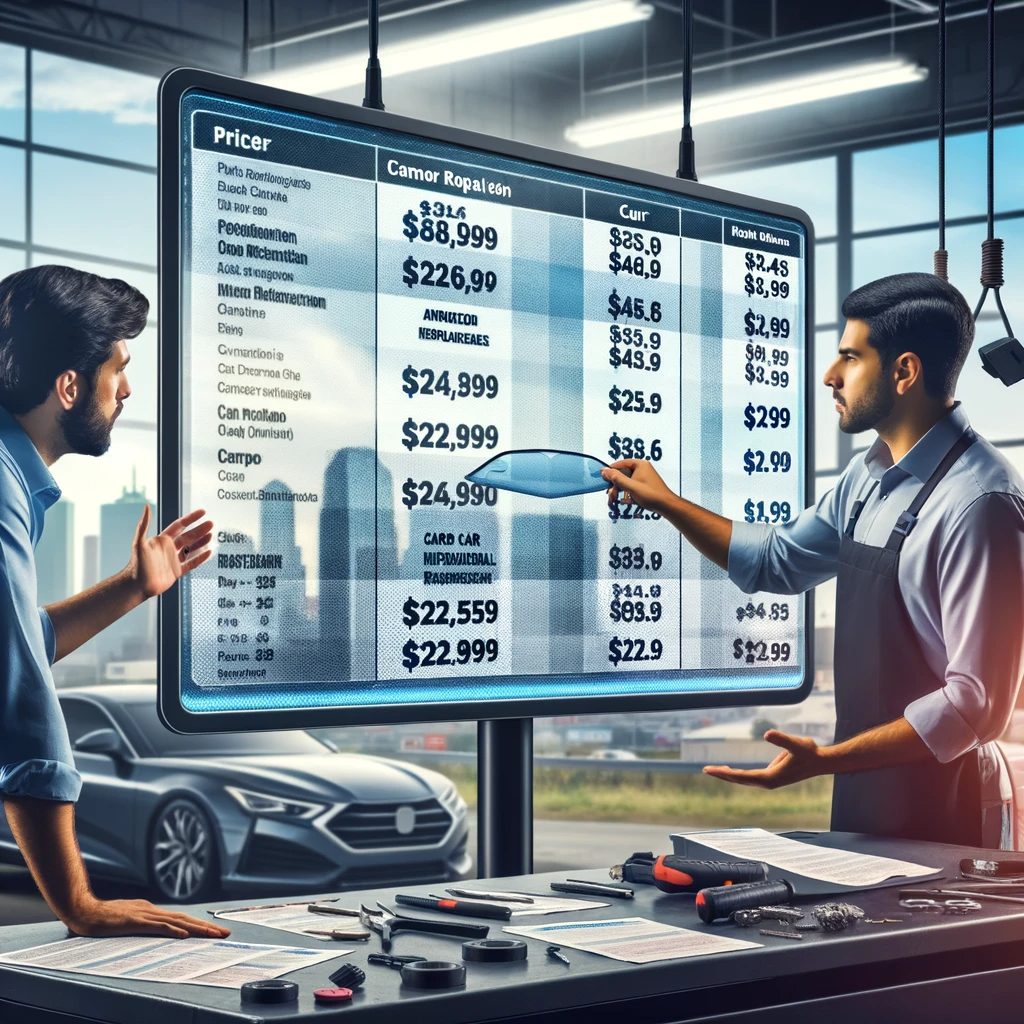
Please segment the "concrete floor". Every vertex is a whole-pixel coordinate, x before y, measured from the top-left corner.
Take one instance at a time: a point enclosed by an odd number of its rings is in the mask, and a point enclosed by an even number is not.
[[[668,826],[626,825],[620,823],[537,820],[534,825],[535,870],[539,872],[581,868],[607,868],[622,861],[634,851],[651,850],[657,853],[672,852],[668,837],[672,830]],[[54,919],[26,869],[0,865],[0,925],[27,923]],[[129,892],[114,884],[97,885],[98,894],[105,898],[141,898],[147,894],[134,889]],[[476,820],[471,816],[469,844],[473,851],[476,846]]]

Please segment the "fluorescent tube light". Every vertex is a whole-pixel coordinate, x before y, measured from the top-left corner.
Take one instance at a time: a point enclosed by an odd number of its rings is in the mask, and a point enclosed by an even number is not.
[[[927,69],[905,59],[895,58],[885,60],[849,65],[831,70],[778,79],[761,84],[728,90],[707,96],[694,98],[691,111],[691,124],[698,125],[896,85],[921,81],[927,77]],[[606,117],[584,119],[568,126],[564,138],[582,148],[589,148],[667,132],[678,132],[682,124],[682,98],[679,101]]]
[[[385,77],[452,64],[649,19],[654,7],[638,0],[581,0],[516,16],[488,20],[479,24],[423,36],[401,43],[380,46],[379,55]],[[255,80],[300,93],[317,95],[364,83],[367,54],[360,53],[288,69],[279,69],[254,76]]]

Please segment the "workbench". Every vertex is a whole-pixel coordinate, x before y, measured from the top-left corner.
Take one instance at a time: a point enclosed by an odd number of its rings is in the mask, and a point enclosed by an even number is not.
[[[771,1024],[807,1020],[877,1024],[952,1021],[991,1024],[1021,1020],[1024,997],[1024,905],[988,902],[973,916],[955,917],[909,912],[898,907],[898,886],[836,897],[797,896],[793,903],[808,908],[827,899],[845,899],[863,908],[869,918],[902,918],[902,924],[860,924],[842,933],[807,932],[800,941],[760,936],[757,927],[744,929],[727,922],[713,925],[724,933],[763,943],[763,948],[637,966],[566,948],[571,967],[545,955],[545,943],[528,938],[529,960],[511,964],[468,964],[465,989],[428,994],[403,988],[398,971],[366,963],[367,953],[380,950],[379,935],[364,943],[340,943],[341,948],[358,947],[354,953],[286,976],[300,985],[299,1003],[279,1008],[242,1004],[237,990],[112,979],[0,966],[0,1020],[5,1024],[70,1024],[84,1021],[111,1024],[226,1024],[230,1022],[350,1020],[362,1024],[402,1021],[417,1024],[468,1024],[485,1021],[527,1021],[533,1024],[619,1021],[623,1024],[720,1021]],[[641,916],[683,927],[702,928],[689,895],[668,895],[650,887],[636,886],[636,900],[609,900],[613,905],[580,913],[515,919],[514,925]],[[833,833],[800,835],[809,841],[945,867],[953,879],[961,857],[985,854],[971,849]],[[368,978],[351,1003],[335,1007],[314,1006],[313,989],[331,986],[327,976],[345,961],[363,967]],[[391,952],[459,962],[460,940],[400,932]],[[53,922],[0,928],[0,952],[20,949],[66,938],[66,929]],[[230,921],[233,940],[324,948],[317,940]],[[344,893],[341,905],[390,903],[396,891],[423,894],[437,890],[437,884]],[[566,871],[517,877],[490,884],[499,888],[546,892],[549,881],[566,879]],[[570,876],[607,882],[606,871],[569,871]],[[210,906],[180,908],[206,919]],[[502,922],[489,922],[491,939],[501,937]],[[628,826],[623,826],[623,858],[630,854]]]

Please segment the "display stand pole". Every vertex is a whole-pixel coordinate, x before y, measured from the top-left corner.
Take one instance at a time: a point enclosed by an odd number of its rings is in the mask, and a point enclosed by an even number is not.
[[[528,874],[533,872],[533,719],[517,719],[482,721],[478,722],[478,792],[477,805],[478,851],[477,876],[483,878]]]

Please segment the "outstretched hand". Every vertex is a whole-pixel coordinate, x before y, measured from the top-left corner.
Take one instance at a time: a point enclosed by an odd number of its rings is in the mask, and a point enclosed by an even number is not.
[[[211,921],[203,921],[180,912],[162,909],[146,900],[94,900],[64,922],[75,935],[99,937],[122,935],[152,935],[174,938],[194,937],[219,939],[230,935],[230,930]]]
[[[213,554],[210,545],[213,535],[213,523],[209,521],[198,522],[206,515],[203,509],[196,510],[180,518],[154,537],[146,537],[152,517],[152,507],[146,503],[133,540],[132,553],[127,572],[137,583],[144,598],[157,596],[165,592],[180,578],[205,562]]]
[[[774,729],[765,732],[763,739],[783,749],[768,766],[762,769],[745,770],[722,766],[705,766],[704,773],[728,782],[768,789],[775,789],[829,772],[816,742],[812,738],[793,736]]]

